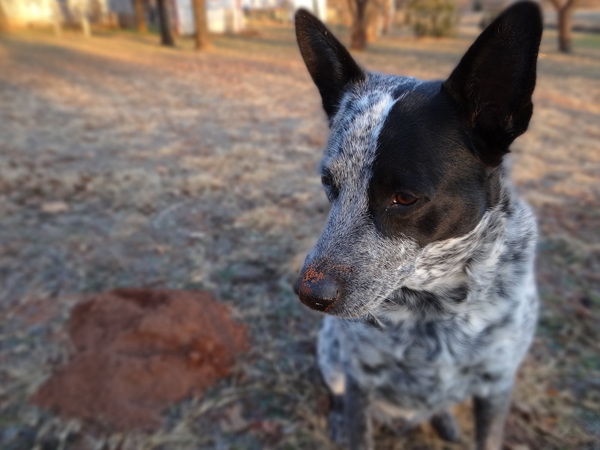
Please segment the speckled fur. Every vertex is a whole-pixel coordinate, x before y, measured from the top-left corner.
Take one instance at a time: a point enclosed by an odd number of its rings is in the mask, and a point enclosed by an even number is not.
[[[510,391],[517,368],[531,341],[535,327],[538,304],[533,272],[536,227],[532,213],[515,192],[501,166],[501,192],[499,205],[486,212],[478,226],[465,236],[433,243],[422,249],[409,237],[390,240],[378,233],[368,215],[367,188],[376,151],[379,132],[393,103],[392,93],[400,84],[416,86],[419,82],[413,79],[370,74],[367,80],[346,94],[331,124],[331,134],[322,163],[342,187],[320,239],[306,261],[306,266],[322,261],[352,270],[343,314],[325,317],[318,344],[318,360],[324,378],[334,395],[343,395],[347,378],[351,377],[368,395],[373,416],[384,419],[400,416],[410,423],[417,423],[471,396],[485,396]]]

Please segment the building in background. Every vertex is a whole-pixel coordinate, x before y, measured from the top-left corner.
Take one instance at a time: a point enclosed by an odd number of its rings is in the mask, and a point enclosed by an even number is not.
[[[210,33],[235,33],[244,30],[244,15],[240,0],[207,0],[207,16]],[[192,0],[167,0],[173,28],[180,35],[190,35],[194,33],[194,20]],[[117,16],[120,26],[135,27],[135,14],[132,0],[108,0],[110,11]],[[158,20],[156,0],[144,0],[145,19],[148,24],[158,25]]]
[[[55,0],[0,0],[0,13],[4,18],[8,25],[17,27],[22,26],[53,24],[58,13],[58,6]]]
[[[124,27],[135,27],[135,14],[132,0],[0,0],[0,15],[11,26],[46,25],[59,23],[64,24],[75,24],[80,22],[82,16],[86,16],[93,23],[101,23]],[[291,20],[295,11],[299,8],[305,8],[317,15],[322,21],[327,21],[327,0],[207,0],[207,15],[210,33],[236,33],[243,30],[245,13],[277,11],[277,16],[284,20]],[[174,29],[179,35],[189,35],[194,33],[194,26],[192,0],[167,0]],[[149,24],[158,24],[156,0],[144,0],[145,21]]]
[[[0,0],[0,26],[5,24],[16,27],[42,25],[71,24],[80,24],[82,14],[86,15],[92,23],[100,23],[124,27],[135,27],[133,0]],[[277,20],[290,21],[298,8],[307,8],[325,22],[347,26],[351,23],[347,0],[207,0],[209,30],[214,33],[237,33],[244,29],[245,16],[273,17]],[[600,0],[579,0],[573,18],[573,29],[579,31],[600,32]],[[192,0],[168,0],[174,30],[183,36],[194,33]],[[451,0],[462,14],[478,10],[482,14],[488,12],[497,12],[516,0]],[[145,19],[148,24],[158,25],[156,0],[144,0]],[[393,21],[398,24],[403,24],[403,9],[408,0],[389,0],[394,2],[394,14]],[[556,27],[556,11],[546,2],[542,2],[545,14],[545,24]],[[386,0],[378,0],[383,4]]]
[[[213,33],[238,33],[244,29],[244,13],[242,7],[242,0],[206,0],[207,4],[207,18],[209,31]],[[175,28],[179,35],[192,35],[195,31],[192,0],[174,0],[174,16]]]
[[[325,22],[328,18],[327,17],[327,0],[290,0],[290,3],[294,12],[299,8],[303,8],[309,10],[321,20]]]
[[[13,27],[56,25],[60,24],[65,25],[80,24],[83,17],[92,22],[98,23],[103,21],[107,16],[109,9],[108,0],[0,0],[0,15],[2,15],[8,26]]]

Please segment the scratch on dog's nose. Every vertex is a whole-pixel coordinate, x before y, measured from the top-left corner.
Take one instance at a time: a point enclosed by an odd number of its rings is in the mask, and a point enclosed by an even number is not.
[[[325,277],[324,273],[317,270],[312,266],[309,266],[305,272],[304,275],[303,280],[303,284],[308,282],[309,283],[314,283],[320,281],[322,281]]]

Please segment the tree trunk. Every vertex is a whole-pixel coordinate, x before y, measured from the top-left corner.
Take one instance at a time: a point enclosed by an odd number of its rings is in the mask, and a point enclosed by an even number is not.
[[[366,48],[367,40],[367,16],[366,12],[368,0],[348,0],[351,4],[352,18],[350,42],[351,49],[358,50],[363,50]]]
[[[144,0],[133,0],[134,11],[135,15],[136,27],[138,32],[146,32],[147,30],[145,15]]]
[[[0,32],[3,32],[8,31],[9,28],[8,19],[4,9],[3,3],[4,2],[0,1]]]
[[[395,10],[395,0],[384,0],[383,11],[383,24],[381,32],[382,35],[386,35],[390,33],[395,16],[396,11]]]
[[[195,46],[196,50],[204,50],[210,48],[210,40],[208,30],[208,26],[206,10],[206,0],[193,0],[195,35]]]
[[[89,20],[86,13],[83,13],[80,20],[81,24],[82,31],[85,37],[90,37],[91,35],[91,30]]]
[[[159,17],[159,21],[161,36],[161,44],[167,46],[174,46],[174,42],[171,29],[170,20],[167,4],[167,0],[157,0],[157,8]]]
[[[563,4],[561,4],[561,0],[549,0],[557,11],[558,41],[559,51],[567,53],[571,51],[571,36],[572,14],[575,8],[577,0],[568,0]]]
[[[51,3],[51,10],[53,31],[56,36],[62,36],[62,14],[60,6],[57,0],[52,0]],[[0,7],[1,9],[1,4]]]
[[[565,7],[558,11],[558,36],[559,50],[562,52],[567,53],[571,52],[571,26],[572,8]]]

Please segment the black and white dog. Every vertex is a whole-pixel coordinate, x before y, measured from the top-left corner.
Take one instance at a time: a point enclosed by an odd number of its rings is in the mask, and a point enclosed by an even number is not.
[[[375,74],[362,70],[342,45],[318,19],[302,9],[295,15],[298,45],[311,77],[319,89],[330,124],[330,135],[320,167],[323,185],[332,206],[324,231],[306,260],[294,289],[305,305],[328,314],[319,335],[318,362],[333,398],[329,424],[333,439],[354,449],[372,449],[371,418],[402,418],[410,425],[429,419],[442,438],[456,441],[459,431],[448,408],[469,397],[473,397],[477,449],[500,449],[515,373],[534,335],[538,306],[534,274],[536,223],[530,210],[514,191],[502,163],[512,141],[526,131],[532,114],[537,57],[542,31],[541,13],[536,3],[520,2],[507,9],[481,34],[446,81],[420,81],[413,78]]]

